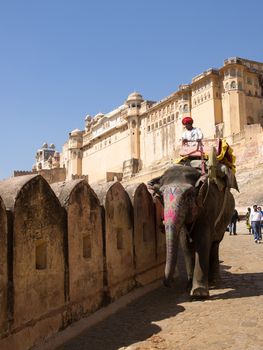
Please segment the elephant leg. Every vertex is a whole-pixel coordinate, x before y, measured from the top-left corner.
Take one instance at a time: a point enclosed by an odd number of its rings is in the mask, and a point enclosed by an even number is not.
[[[214,284],[218,281],[220,280],[219,258],[219,246],[220,242],[214,241],[211,246],[210,254],[209,273],[209,282],[210,284]]]
[[[187,275],[188,282],[187,285],[187,290],[190,292],[192,285],[194,269],[194,257],[195,259],[194,252],[194,248],[192,240],[191,243],[189,237],[186,227],[183,227],[181,231],[180,238],[180,242],[182,249],[184,253],[184,257]]]
[[[209,229],[204,223],[198,226],[200,227],[196,227],[194,240],[195,256],[195,263],[192,289],[190,295],[196,297],[205,298],[209,296],[208,284],[208,280],[210,249],[210,242]]]

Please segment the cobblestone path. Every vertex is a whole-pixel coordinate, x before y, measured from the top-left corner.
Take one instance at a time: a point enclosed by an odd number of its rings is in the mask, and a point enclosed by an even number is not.
[[[255,244],[252,237],[248,235],[243,222],[238,224],[238,236],[230,236],[227,232],[222,244],[220,257],[221,261],[222,281],[220,287],[210,291],[211,297],[205,301],[191,301],[182,288],[168,289],[161,287],[145,295],[110,317],[85,331],[75,338],[61,346],[56,350],[115,350],[119,349],[126,350],[166,349],[189,350],[220,350],[224,349],[243,350],[263,350],[263,244]]]

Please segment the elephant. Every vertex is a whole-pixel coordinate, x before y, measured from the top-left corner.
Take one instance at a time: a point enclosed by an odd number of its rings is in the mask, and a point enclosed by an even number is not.
[[[209,282],[219,280],[219,245],[223,237],[234,210],[235,204],[234,198],[224,176],[220,170],[221,179],[216,176],[211,176],[214,170],[211,168],[210,175],[202,175],[200,170],[191,166],[179,165],[175,165],[165,171],[163,175],[158,179],[158,187],[163,196],[164,212],[164,224],[166,236],[166,259],[164,285],[170,288],[176,264],[178,245],[180,236],[180,241],[184,255],[188,281],[189,290],[192,297],[203,298],[209,297]]]

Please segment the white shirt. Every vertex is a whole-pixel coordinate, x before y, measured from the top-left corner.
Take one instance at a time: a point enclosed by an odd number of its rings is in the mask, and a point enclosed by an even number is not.
[[[251,211],[250,218],[250,222],[255,221],[261,221],[262,215],[263,214],[259,211]]]
[[[194,127],[190,130],[185,130],[182,135],[182,140],[193,141],[195,141],[203,139],[203,134],[200,128],[196,128]]]

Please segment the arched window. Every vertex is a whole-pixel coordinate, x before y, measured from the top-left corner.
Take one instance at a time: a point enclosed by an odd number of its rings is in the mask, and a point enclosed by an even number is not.
[[[232,68],[230,71],[230,75],[231,77],[235,77],[236,76],[236,72],[235,69]]]
[[[176,112],[176,121],[178,121],[179,116],[179,112]]]
[[[231,88],[234,89],[236,88],[236,83],[237,82],[233,81],[231,83]]]
[[[228,81],[225,85],[225,90],[227,91],[229,89],[229,85]]]
[[[188,112],[188,105],[186,103],[183,107],[183,111],[185,112]]]
[[[253,117],[249,116],[247,118],[247,125],[249,125],[254,124],[254,120]]]

